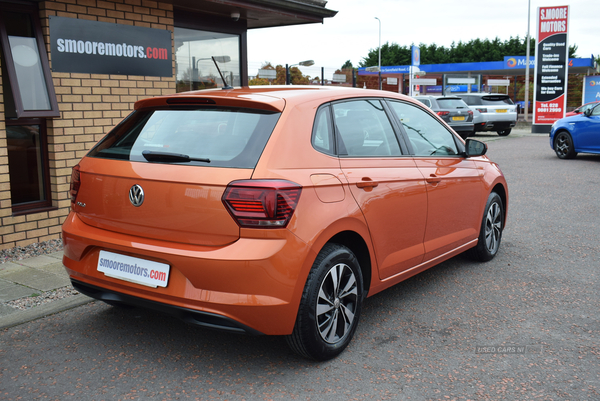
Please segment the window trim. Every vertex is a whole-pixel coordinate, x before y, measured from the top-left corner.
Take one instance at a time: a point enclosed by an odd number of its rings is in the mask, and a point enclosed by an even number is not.
[[[45,200],[35,201],[17,204],[12,204],[12,215],[19,215],[28,214],[57,209],[58,208],[52,205],[51,188],[49,161],[46,120],[42,118],[24,118],[26,119],[12,120],[7,120],[5,123],[6,127],[12,126],[35,125],[40,125],[40,131],[41,166],[44,176],[42,182]],[[10,168],[10,163],[8,167]]]
[[[58,106],[51,73],[40,21],[37,8],[32,6],[20,5],[1,3],[0,12],[0,42],[2,46],[4,62],[11,88],[17,119],[25,118],[52,117],[60,117],[60,112]],[[42,69],[50,104],[50,110],[32,110],[28,111],[24,109],[16,73],[14,62],[6,28],[3,21],[3,13],[7,11],[30,15],[31,24],[34,32]]]

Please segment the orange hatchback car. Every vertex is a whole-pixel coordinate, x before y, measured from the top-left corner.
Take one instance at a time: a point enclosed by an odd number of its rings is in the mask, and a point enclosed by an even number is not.
[[[120,123],[73,168],[70,193],[73,207],[63,226],[64,264],[76,290],[110,304],[129,304],[166,312],[191,323],[206,327],[253,334],[286,335],[292,349],[303,356],[319,360],[330,359],[345,350],[357,327],[364,299],[468,249],[481,261],[491,260],[498,251],[505,222],[508,197],[506,181],[499,167],[485,156],[486,144],[468,138],[466,143],[436,115],[416,101],[396,93],[348,88],[314,87],[257,87],[226,90],[207,90],[141,100],[135,104],[135,111]]]

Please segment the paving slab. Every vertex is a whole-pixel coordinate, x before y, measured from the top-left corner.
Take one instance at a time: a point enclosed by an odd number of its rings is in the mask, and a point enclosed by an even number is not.
[[[37,269],[31,268],[26,268],[28,269],[19,270],[3,275],[2,279],[6,280],[42,291],[48,291],[69,285],[70,281],[67,275],[63,277]]]
[[[50,264],[38,267],[37,269],[45,272],[54,274],[60,277],[63,277],[68,278],[68,275],[62,262],[58,261],[57,262]]]
[[[0,264],[0,278],[7,274],[24,269],[25,268],[21,265],[11,262],[8,262]]]
[[[25,286],[8,281],[0,279],[0,302],[6,302],[14,300],[21,298],[30,296],[36,292],[36,290]]]
[[[14,262],[14,263],[21,264],[21,265],[33,268],[37,268],[41,266],[43,266],[54,263],[56,262],[56,258],[54,258],[50,256],[45,255],[41,255],[41,256],[34,257]]]

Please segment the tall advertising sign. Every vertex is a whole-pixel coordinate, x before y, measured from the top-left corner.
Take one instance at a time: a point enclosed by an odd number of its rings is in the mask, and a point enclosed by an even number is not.
[[[600,101],[600,76],[585,76],[584,79],[582,95],[582,104],[584,104],[596,101]]]
[[[537,40],[534,86],[534,111],[532,133],[545,133],[549,132],[552,124],[557,120],[564,117],[566,106],[568,71],[568,54],[569,50],[568,39],[569,6],[556,6],[552,7],[538,7]]]

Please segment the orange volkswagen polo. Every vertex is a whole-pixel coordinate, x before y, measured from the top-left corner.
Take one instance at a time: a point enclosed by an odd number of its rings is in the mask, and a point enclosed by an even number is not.
[[[499,251],[508,202],[507,184],[500,168],[486,157],[486,144],[468,138],[465,142],[437,116],[417,102],[399,94],[361,89],[321,87],[257,87],[184,93],[138,101],[133,112],[117,126],[73,168],[71,180],[71,211],[63,226],[64,264],[76,290],[110,304],[130,304],[169,313],[190,323],[206,327],[253,334],[286,335],[292,350],[306,357],[324,361],[337,355],[349,344],[358,325],[363,299],[467,250],[482,262],[492,259]]]

